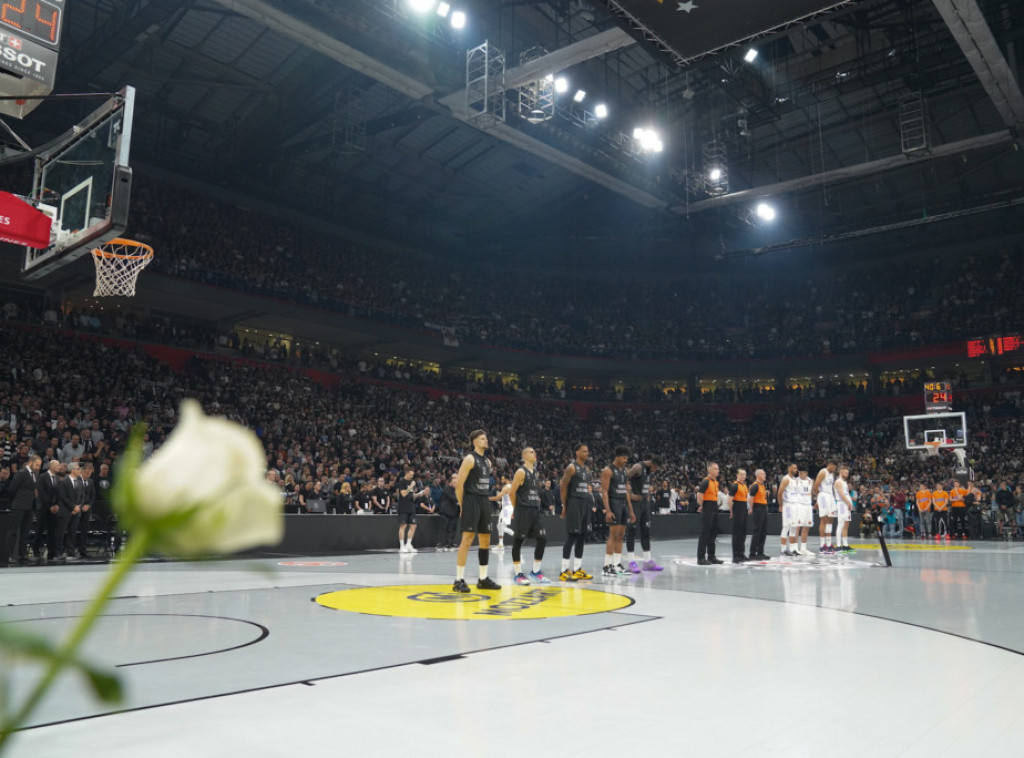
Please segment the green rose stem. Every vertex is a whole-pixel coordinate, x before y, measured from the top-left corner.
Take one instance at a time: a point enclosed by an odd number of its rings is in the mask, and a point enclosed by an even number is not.
[[[0,753],[13,733],[22,727],[57,677],[70,661],[74,659],[79,648],[90,630],[113,595],[114,591],[141,557],[145,555],[151,543],[153,534],[147,526],[141,525],[132,531],[129,539],[114,569],[107,577],[100,591],[91,601],[83,616],[79,620],[72,633],[61,646],[48,664],[45,673],[19,710],[0,732]]]

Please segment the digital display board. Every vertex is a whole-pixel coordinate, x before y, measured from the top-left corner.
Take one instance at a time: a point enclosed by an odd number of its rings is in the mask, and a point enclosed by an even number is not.
[[[47,95],[52,91],[55,80],[65,5],[65,0],[17,0],[0,3],[0,71],[8,76],[0,76],[0,94],[24,99],[0,101],[0,113],[22,118],[42,101],[37,98]]]
[[[1015,353],[1024,352],[1024,335],[1017,334],[999,337],[969,340],[966,344],[968,358],[976,358],[990,356],[996,356]]]
[[[926,412],[947,411],[952,410],[953,395],[951,382],[945,381],[930,381],[924,383],[924,399]]]

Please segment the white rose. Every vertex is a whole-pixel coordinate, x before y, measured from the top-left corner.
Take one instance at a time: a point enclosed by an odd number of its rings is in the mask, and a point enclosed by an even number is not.
[[[163,446],[136,470],[133,489],[135,502],[130,504],[130,523],[149,523],[198,506],[196,514],[181,527],[160,531],[154,545],[161,550],[181,556],[234,552],[250,547],[275,544],[282,539],[284,526],[280,494],[277,488],[265,480],[264,450],[253,432],[225,419],[205,416],[197,400],[183,400],[180,409],[180,422]]]

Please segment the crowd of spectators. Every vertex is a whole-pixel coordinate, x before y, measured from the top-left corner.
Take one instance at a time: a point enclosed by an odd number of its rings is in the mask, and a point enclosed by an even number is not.
[[[735,359],[796,357],[854,353],[938,343],[998,332],[1008,323],[1024,322],[1024,306],[1016,284],[1024,278],[1024,257],[1019,250],[987,250],[969,254],[936,252],[793,271],[780,266],[773,274],[753,277],[741,268],[699,273],[689,270],[645,276],[642,271],[579,271],[548,264],[545,268],[455,259],[363,242],[305,227],[300,223],[163,184],[140,181],[133,194],[133,234],[159,249],[150,270],[187,279],[419,329],[445,330],[459,342],[547,353],[649,359]]]
[[[208,412],[225,416],[253,429],[263,444],[289,510],[322,510],[344,513],[381,513],[390,510],[395,479],[409,466],[437,498],[468,449],[467,431],[478,427],[490,430],[496,477],[512,473],[524,445],[537,449],[541,476],[553,491],[577,441],[588,442],[596,468],[608,464],[613,446],[626,443],[637,457],[658,454],[667,462],[656,483],[657,506],[685,510],[709,459],[719,462],[727,480],[737,467],[766,469],[773,483],[790,460],[807,461],[813,469],[830,457],[851,465],[854,490],[908,490],[918,481],[948,476],[952,465],[948,457],[922,458],[905,450],[899,412],[867,403],[837,409],[797,403],[786,409],[765,409],[746,423],[734,423],[719,408],[676,408],[594,407],[586,420],[573,404],[539,400],[487,399],[455,392],[443,394],[351,374],[327,386],[298,369],[256,361],[195,357],[180,372],[136,349],[53,328],[0,324],[0,470],[4,479],[24,464],[33,450],[48,461],[114,463],[135,423],[148,424],[147,452],[159,447],[175,425],[179,400],[195,396]],[[1005,480],[1013,491],[1023,482],[1021,392],[1004,389],[966,400],[971,442],[968,453],[982,491],[994,490]]]

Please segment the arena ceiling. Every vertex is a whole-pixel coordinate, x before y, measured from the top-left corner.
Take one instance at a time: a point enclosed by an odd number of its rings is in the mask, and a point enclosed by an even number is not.
[[[140,176],[148,169],[199,180],[385,237],[434,249],[567,251],[644,246],[734,255],[795,239],[811,241],[994,209],[1004,231],[1024,193],[1024,163],[1017,131],[1024,117],[1024,99],[1015,78],[1024,26],[1024,4],[1011,0],[865,0],[816,4],[828,10],[713,50],[682,49],[648,12],[707,13],[741,15],[744,0],[634,0],[449,0],[468,15],[467,28],[457,32],[438,14],[416,15],[403,0],[72,0],[68,5],[56,93],[113,91],[129,83],[139,90],[132,157]],[[476,117],[466,110],[466,51],[485,42],[504,53],[508,85],[542,73],[563,73],[573,83],[548,120],[532,124],[519,113],[516,89],[506,90],[504,124]],[[48,102],[15,128],[32,145],[68,128],[81,104]],[[901,114],[918,94],[925,106],[928,145],[906,151],[909,119]],[[714,141],[727,159],[728,191],[708,184],[706,151]],[[632,129],[642,124],[657,129],[665,146],[660,154],[636,155]],[[766,197],[780,210],[777,224],[759,228],[749,209]],[[597,122],[591,109],[604,102],[611,114]],[[576,88],[588,92],[581,106],[570,100]],[[760,52],[753,64],[742,57],[750,45]],[[951,223],[952,235],[980,226]]]

